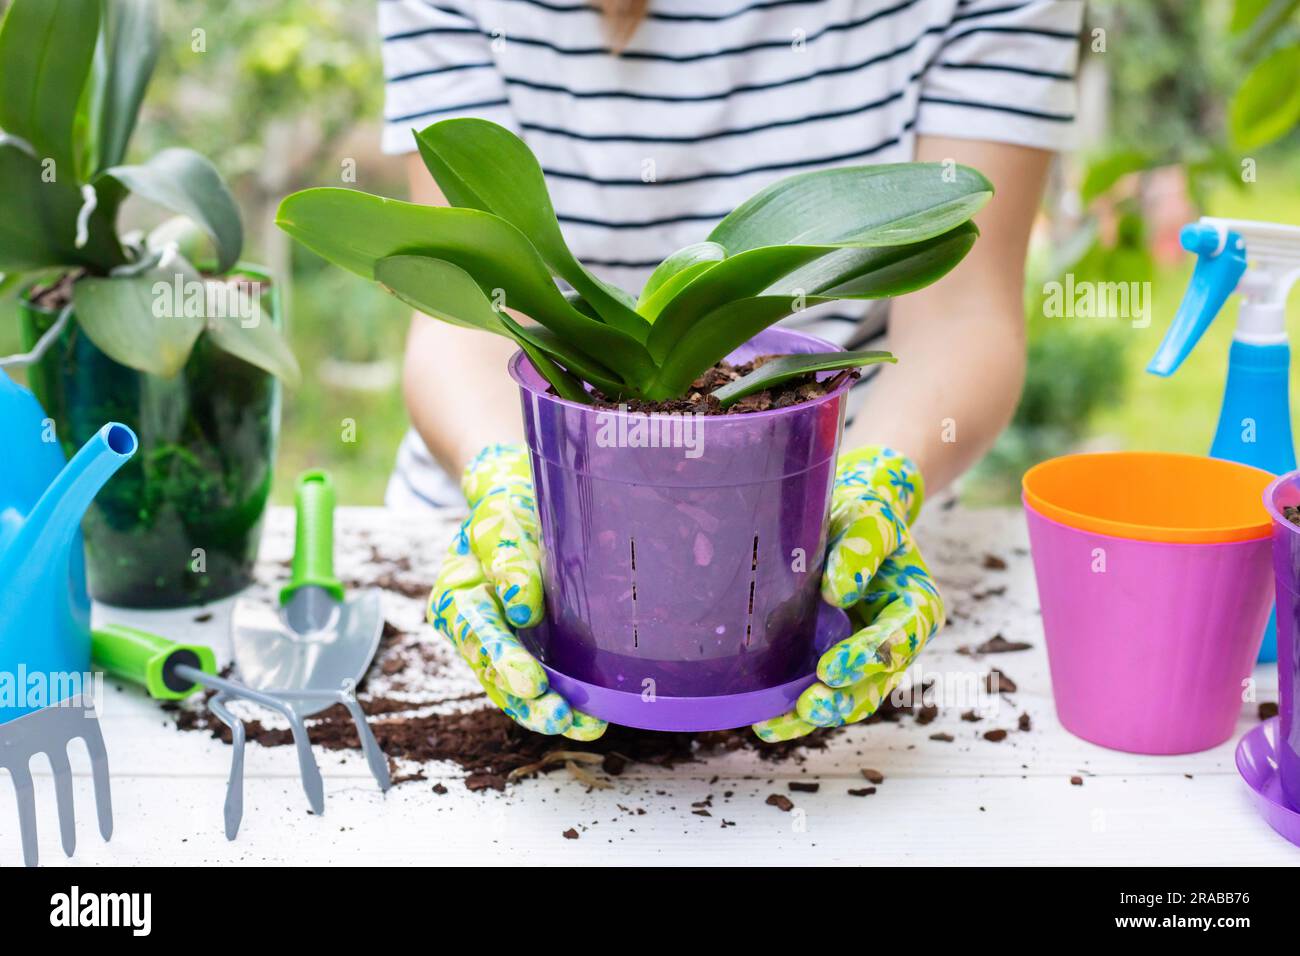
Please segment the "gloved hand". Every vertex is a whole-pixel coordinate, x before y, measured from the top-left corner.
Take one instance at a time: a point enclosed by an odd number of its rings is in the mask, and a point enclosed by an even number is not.
[[[753,726],[764,741],[779,741],[801,736],[819,727],[832,727],[859,721],[873,714],[944,620],[943,602],[907,529],[920,510],[924,490],[920,474],[908,458],[886,447],[865,447],[841,455],[832,492],[828,553],[822,584],[823,599],[847,610],[858,631],[823,653],[817,667],[818,681],[801,694],[793,711]]]
[[[944,618],[942,601],[906,528],[920,510],[922,495],[920,474],[907,458],[887,448],[866,448],[841,455],[832,497],[829,549],[822,585],[824,599],[847,610],[860,630],[828,650],[818,663],[819,681],[802,694],[794,711],[753,726],[761,740],[784,740],[869,717],[891,691]],[[486,448],[467,469],[461,485],[472,510],[452,545],[431,595],[428,617],[435,628],[448,636],[478,677],[490,699],[522,725],[539,732],[592,741],[603,733],[607,723],[575,709],[548,687],[544,671],[510,629],[535,625],[542,616],[537,520],[527,453],[522,447],[497,445]]]
[[[520,725],[543,734],[560,734],[576,740],[593,740],[605,733],[606,722],[573,709],[563,697],[548,688],[546,674],[538,661],[524,648],[511,628],[526,628],[540,622],[543,612],[536,510],[527,451],[520,446],[496,445],[485,448],[467,468],[461,483],[471,512],[453,541],[431,593],[427,615],[436,630],[446,635],[472,670],[490,699]]]

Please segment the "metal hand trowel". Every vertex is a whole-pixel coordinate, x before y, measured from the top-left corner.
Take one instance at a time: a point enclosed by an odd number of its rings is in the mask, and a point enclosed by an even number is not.
[[[295,496],[296,516],[295,546],[289,583],[280,591],[278,608],[243,599],[236,604],[231,621],[233,651],[237,669],[245,684],[256,690],[277,689],[299,715],[307,716],[329,707],[334,701],[318,694],[307,698],[293,698],[293,690],[334,692],[355,687],[364,676],[376,654],[384,621],[378,591],[373,589],[348,597],[333,570],[333,515],[335,496],[332,481],[324,471],[310,471],[300,476]]]

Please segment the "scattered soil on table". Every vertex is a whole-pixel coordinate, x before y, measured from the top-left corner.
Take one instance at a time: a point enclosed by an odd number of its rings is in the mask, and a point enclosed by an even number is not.
[[[615,778],[633,764],[670,768],[703,761],[713,755],[746,749],[773,763],[802,762],[808,752],[823,749],[843,728],[820,730],[795,740],[773,743],[761,742],[749,728],[701,733],[671,733],[640,730],[613,725],[597,741],[581,742],[537,734],[524,729],[494,707],[423,714],[428,707],[450,704],[465,705],[485,700],[482,694],[413,701],[366,693],[363,686],[358,698],[381,749],[388,755],[395,779],[421,780],[422,774],[397,774],[398,760],[422,763],[447,760],[466,771],[465,784],[470,791],[503,790],[522,779],[564,768],[592,786],[603,782],[593,771]],[[312,744],[333,750],[359,750],[359,739],[346,709],[339,704],[305,721]],[[178,729],[204,732],[229,744],[230,731],[204,708],[173,707]],[[245,720],[247,740],[266,746],[286,746],[293,742],[288,728],[270,727],[257,720]],[[889,699],[865,723],[896,723],[909,715],[924,723],[923,715],[935,708],[906,704],[896,705]],[[817,784],[793,783],[791,789],[812,792]],[[884,780],[879,771],[862,771],[872,783]]]
[[[425,601],[428,597],[433,584],[432,580],[415,574],[409,556],[404,555],[397,558],[389,559],[382,556],[376,547],[370,544],[371,562],[379,568],[375,573],[368,573],[364,580],[353,579],[344,582],[346,588],[355,590],[374,587],[410,598]]]
[[[784,812],[788,812],[792,810],[794,806],[793,802],[786,796],[781,794],[773,793],[766,798],[765,803],[768,805],[774,806]]]
[[[985,686],[988,693],[998,694],[1015,693],[1018,689],[1016,683],[1003,672],[996,668],[992,668],[985,678]]]
[[[861,376],[857,369],[843,370],[822,383],[817,380],[817,373],[809,373],[780,383],[773,387],[747,396],[724,408],[712,394],[717,389],[730,383],[781,355],[764,355],[737,366],[724,361],[717,364],[694,381],[689,392],[683,398],[660,401],[630,399],[621,403],[605,396],[598,390],[593,392],[594,406],[603,409],[617,409],[622,405],[630,412],[650,414],[661,413],[688,413],[698,415],[734,415],[785,408],[823,397],[838,388],[846,380],[855,380]]]
[[[503,791],[521,780],[563,769],[592,789],[603,789],[634,764],[665,768],[701,763],[727,752],[747,750],[772,763],[802,763],[810,752],[824,749],[844,728],[820,730],[793,740],[769,744],[758,739],[749,728],[701,733],[666,733],[611,726],[597,741],[581,742],[537,734],[522,728],[488,702],[480,691],[464,692],[451,671],[460,664],[432,633],[406,631],[386,620],[374,665],[356,691],[380,748],[387,754],[394,783],[426,781],[423,764],[450,762],[465,771],[464,784],[471,791]],[[359,750],[361,745],[347,709],[338,704],[305,721],[312,744],[330,750]],[[889,697],[864,724],[898,723],[909,717],[924,726],[938,717],[938,707],[924,702],[933,682],[926,682],[900,698]],[[206,709],[207,696],[165,706],[180,730],[204,733],[230,744],[230,731]],[[383,580],[400,580],[405,587],[394,589],[423,600],[428,585],[416,582],[409,558],[389,560],[375,554],[375,570],[356,586],[371,587]],[[250,717],[257,712],[249,709],[244,724],[247,740],[270,748],[292,744],[290,729]],[[869,783],[878,784],[885,778],[879,770],[865,769],[860,772]],[[818,784],[797,782],[790,785],[795,792],[817,792]],[[442,782],[431,787],[438,795],[449,792]],[[694,809],[709,811],[712,801],[706,800]],[[931,739],[953,741],[952,735],[938,734]]]
[[[1275,702],[1261,702],[1258,707],[1258,716],[1261,721],[1267,720],[1278,715],[1279,711],[1279,705]]]
[[[1032,722],[1030,716],[1027,712],[1022,712],[1018,720],[1018,729],[1022,732],[1030,732],[1032,729]]]
[[[877,788],[873,786],[870,787],[862,788],[851,788],[847,791],[850,796],[859,797],[871,796],[877,792]]]
[[[1016,652],[1031,649],[1034,645],[1024,642],[1014,642],[1006,640],[1001,633],[997,633],[990,639],[976,646],[964,645],[958,647],[957,653],[967,656],[978,656],[983,655]]]
[[[1000,742],[1006,739],[1008,735],[1008,731],[1001,729],[995,729],[986,732],[982,735],[984,739],[991,742]]]
[[[1004,559],[996,555],[990,554],[986,554],[983,559],[981,567],[986,570],[993,570],[1002,571],[1007,569],[1008,565]]]
[[[502,790],[524,777],[564,768],[570,763],[591,763],[611,776],[619,776],[630,763],[670,768],[700,761],[709,755],[743,749],[756,750],[763,759],[779,763],[800,758],[806,751],[823,749],[836,731],[819,731],[797,740],[771,744],[760,741],[749,728],[705,733],[665,733],[612,726],[597,741],[581,742],[538,734],[524,729],[495,708],[382,719],[384,715],[412,709],[412,702],[367,697],[363,694],[358,697],[380,747],[391,758],[418,762],[449,761],[467,771],[466,785],[471,791]],[[360,749],[356,731],[345,708],[338,704],[306,722],[312,743],[330,750]],[[182,730],[205,730],[229,744],[229,730],[205,710],[179,710],[177,725]],[[269,728],[255,720],[245,722],[247,739],[265,746],[284,746],[293,742],[288,728]],[[426,701],[425,706],[448,701]]]
[[[1070,781],[1071,785],[1076,786],[1083,786],[1083,780],[1081,776],[1076,775],[1070,777]]]

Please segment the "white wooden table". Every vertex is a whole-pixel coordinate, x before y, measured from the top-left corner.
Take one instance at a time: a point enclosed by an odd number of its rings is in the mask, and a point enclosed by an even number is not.
[[[95,833],[85,754],[74,744],[79,845],[71,864],[604,863],[1118,864],[1297,864],[1300,854],[1256,817],[1232,762],[1235,740],[1202,755],[1154,758],[1112,752],[1069,736],[1056,721],[1023,521],[1018,512],[934,508],[924,518],[918,534],[954,617],[919,665],[946,686],[967,686],[997,666],[1020,687],[981,723],[962,721],[969,700],[942,707],[935,721],[852,727],[803,763],[770,764],[743,750],[668,770],[632,764],[607,790],[591,790],[563,771],[524,782],[504,792],[469,792],[452,764],[426,764],[425,778],[379,795],[358,754],[317,751],[326,784],[326,814],[311,816],[301,793],[292,747],[248,748],[245,823],[236,843],[224,840],[221,814],[230,749],[202,733],[180,732],[152,700],[108,682],[101,716],[112,767],[116,833],[107,845]],[[338,572],[363,581],[375,555],[409,555],[409,582],[428,584],[458,514],[419,521],[377,509],[342,509],[338,517]],[[97,609],[98,619],[130,623],[181,639],[208,642],[227,659],[229,601],[205,609],[148,613]],[[282,577],[291,546],[292,513],[278,508],[269,516],[258,589]],[[49,774],[38,780],[42,860],[63,865]],[[11,788],[0,784],[0,866],[20,860]],[[403,630],[421,632],[422,601],[389,591],[384,595],[386,617]],[[996,634],[1032,643],[1032,650],[975,659],[955,651]],[[860,769],[875,768],[887,777],[871,797],[851,797],[846,790],[866,786]],[[1257,669],[1260,700],[1277,699],[1273,668]],[[763,802],[770,793],[787,794],[797,807],[789,813]],[[463,672],[453,666],[443,689],[468,688]],[[818,793],[789,792],[789,780],[820,782]],[[694,815],[691,804],[713,794],[711,817]],[[1244,705],[1239,734],[1257,722],[1255,704]],[[999,744],[981,737],[995,727],[1013,731]],[[1008,562],[1005,571],[982,566],[990,552]],[[1022,711],[1032,720],[1029,733],[1015,730]],[[952,744],[930,740],[934,733],[952,734]],[[580,831],[577,841],[561,837],[569,827]]]

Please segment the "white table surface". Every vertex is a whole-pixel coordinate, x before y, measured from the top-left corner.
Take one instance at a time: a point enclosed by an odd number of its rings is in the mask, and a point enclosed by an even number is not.
[[[116,831],[107,845],[95,834],[88,767],[80,743],[73,745],[79,845],[70,862],[60,852],[51,781],[46,768],[37,781],[42,862],[47,865],[220,864],[660,863],[665,864],[1297,864],[1300,854],[1257,817],[1233,765],[1234,740],[1206,753],[1177,757],[1143,757],[1106,750],[1068,735],[1056,720],[1023,520],[1017,511],[935,508],[924,519],[917,535],[948,600],[951,622],[921,658],[920,668],[954,685],[998,666],[1019,685],[999,712],[976,724],[960,720],[969,703],[944,707],[928,726],[911,720],[851,728],[802,763],[767,763],[745,750],[666,770],[633,764],[605,790],[591,790],[562,770],[498,791],[468,792],[453,764],[424,764],[425,778],[380,795],[357,754],[317,750],[327,792],[324,817],[311,816],[301,790],[292,748],[249,745],[243,829],[236,843],[224,840],[221,815],[230,749],[202,733],[179,732],[170,717],[138,690],[108,683],[100,711],[111,764]],[[379,509],[341,509],[337,518],[339,576],[364,580],[375,555],[410,557],[403,581],[429,584],[458,514],[415,520]],[[210,643],[226,660],[229,601],[198,610],[144,613],[97,608],[97,619],[132,623],[173,637]],[[292,512],[275,508],[268,519],[257,589],[281,578],[291,549]],[[422,601],[390,591],[384,594],[385,616],[402,630],[425,635],[443,660],[449,652],[422,622]],[[20,858],[12,789],[0,783],[0,865],[14,865]],[[974,659],[955,652],[997,634],[1034,644],[1031,650]],[[887,776],[873,796],[851,797],[846,790],[867,785],[860,769],[875,768]],[[1256,669],[1259,700],[1276,700],[1275,669]],[[763,803],[769,793],[786,793],[797,807],[788,813]],[[1238,736],[1258,722],[1253,702],[1243,706]],[[820,782],[817,794],[788,792],[793,779]],[[712,817],[693,815],[691,804],[713,794]],[[983,731],[997,727],[1013,730],[1001,744],[982,740]],[[453,666],[445,689],[469,688],[463,671]],[[1008,562],[1005,571],[982,567],[988,552]],[[1020,713],[1030,714],[1032,731],[1015,731]],[[938,731],[954,735],[953,744],[930,740]],[[561,837],[571,826],[581,833],[576,841]]]

